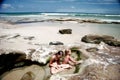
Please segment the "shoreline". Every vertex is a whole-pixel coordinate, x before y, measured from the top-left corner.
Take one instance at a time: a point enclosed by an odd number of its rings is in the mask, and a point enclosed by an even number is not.
[[[119,19],[118,21],[114,20],[109,20],[95,19],[86,19],[78,18],[72,17],[74,18],[70,17],[72,18],[67,17],[63,18],[64,17],[50,17],[42,16],[47,18],[39,19],[30,19],[29,17],[27,18],[22,18],[17,20],[16,18],[16,21],[12,20],[14,21],[7,19],[9,20],[3,20],[5,19],[1,20],[0,21],[4,23],[16,24],[14,25],[20,24],[33,23],[47,22],[58,22],[60,23],[65,22],[69,22],[67,23],[71,22],[76,23],[81,23],[79,24],[84,23],[91,23],[104,24],[120,24],[120,23]]]

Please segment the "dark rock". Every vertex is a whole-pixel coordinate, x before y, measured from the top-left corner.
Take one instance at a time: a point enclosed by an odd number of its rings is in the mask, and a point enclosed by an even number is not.
[[[0,38],[4,38],[8,37],[8,35],[1,35]]]
[[[90,43],[99,43],[101,42],[97,39],[96,38],[95,34],[94,36],[92,35],[84,35],[86,36],[82,37],[81,41],[83,42]]]
[[[4,54],[0,55],[0,68],[1,66],[0,71],[0,75],[5,72],[12,69],[12,68],[16,66],[13,65],[17,62],[21,60],[23,60],[23,57],[25,60],[25,54],[21,54],[17,53],[19,54],[10,53],[8,54]]]
[[[110,22],[113,24],[120,24],[120,22]]]
[[[49,45],[64,45],[64,43],[57,41],[53,42],[50,42]]]
[[[64,34],[72,34],[72,29],[63,29],[59,30],[59,33]]]
[[[101,35],[85,35],[81,40],[82,42],[91,43],[99,44],[99,43],[103,42],[111,46],[113,46],[120,47],[120,41],[118,41],[115,39],[113,38],[115,37],[105,35],[99,36]]]
[[[7,53],[9,54],[1,53],[0,58],[0,75],[2,75],[2,74],[15,68],[17,68],[25,66],[29,66],[33,64],[40,65],[39,63],[34,61],[28,60],[26,58],[25,52],[24,54],[22,53],[17,52],[19,53],[17,53],[13,51],[14,52]]]
[[[105,36],[107,35],[102,36],[98,35],[86,35],[80,40],[87,43],[94,43],[99,44],[101,41],[112,40],[115,38],[111,36]]]
[[[120,41],[114,40],[109,41],[111,40],[109,40],[104,41],[105,43],[111,46],[120,47]]]
[[[29,40],[31,40],[35,38],[34,36],[27,36],[29,37],[24,37],[24,39]]]
[[[94,47],[86,49],[86,51],[90,52],[94,52],[98,51],[98,49]]]
[[[8,39],[10,39],[20,37],[20,35],[18,34],[14,34],[8,37]]]

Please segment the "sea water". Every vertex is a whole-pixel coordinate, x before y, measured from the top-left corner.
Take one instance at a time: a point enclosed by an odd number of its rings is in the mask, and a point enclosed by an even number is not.
[[[27,22],[32,21],[39,21],[49,19],[53,18],[51,19],[62,18],[69,18],[80,19],[85,20],[83,19],[92,20],[97,20],[109,22],[120,22],[120,14],[97,14],[93,13],[95,14],[81,13],[61,13],[63,12],[57,13],[44,13],[40,12],[42,13],[38,12],[29,12],[25,13],[0,13],[0,20],[5,20],[13,22],[18,22],[22,21],[20,22],[25,21],[25,22],[29,21]]]

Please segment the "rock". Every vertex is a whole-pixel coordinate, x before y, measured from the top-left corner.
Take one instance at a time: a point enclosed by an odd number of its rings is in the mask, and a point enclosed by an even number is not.
[[[113,24],[120,24],[120,22],[110,22]]]
[[[24,60],[25,60],[25,54],[15,53],[17,54],[13,53],[8,53],[10,54],[4,54],[0,55],[0,75],[9,70],[13,69],[13,68],[21,66],[21,63],[20,65],[16,65],[16,63],[21,61]],[[23,64],[22,63],[22,65],[23,65]]]
[[[44,46],[41,47],[36,49],[32,54],[28,52],[27,54],[26,52],[27,56],[32,57],[31,58],[32,61],[36,61],[43,65],[46,65],[48,62],[51,56],[51,54],[55,52],[56,51],[45,46],[43,47]],[[31,56],[29,56],[29,55],[30,55]]]
[[[120,41],[118,41],[115,39],[114,38],[114,37],[106,35],[101,35],[103,36],[97,35],[84,35],[86,36],[82,37],[81,41],[84,42],[89,43],[93,43],[98,44],[102,42],[103,42],[111,46],[113,46],[120,47]]]
[[[30,71],[30,72],[25,73],[21,79],[22,80],[34,80],[35,78],[35,74]]]
[[[7,40],[8,39],[10,39],[20,37],[20,34],[15,34],[8,36]]]
[[[90,48],[86,49],[88,52],[95,52],[99,50],[95,47]]]
[[[87,43],[94,43],[98,44],[102,41],[109,40],[113,40],[115,38],[111,36],[105,36],[107,35],[102,36],[98,35],[86,35],[80,40]]]
[[[120,47],[120,41],[114,40],[107,40],[103,42],[105,42],[105,43],[111,46]]]
[[[68,80],[66,78],[60,75],[52,75],[50,78],[50,80]]]
[[[95,65],[97,64],[95,64],[87,66],[83,74],[84,75],[80,75],[79,80],[84,80],[82,79],[91,80],[104,80],[102,79],[107,80],[119,80],[120,77],[119,74],[120,65],[109,65],[106,70],[105,68],[104,70],[104,66],[99,64]]]
[[[28,37],[24,37],[24,39],[29,40],[31,40],[35,38],[34,36],[26,36]]]
[[[8,37],[10,35],[1,35],[0,38],[1,39]]]
[[[48,71],[47,73],[45,69],[47,69],[39,66],[40,65],[34,65],[34,64],[30,66],[18,67],[20,68],[15,68],[5,73],[1,76],[0,75],[0,80],[47,80],[45,79],[48,75],[45,74],[49,73],[50,74]]]
[[[59,30],[59,33],[64,34],[72,34],[72,29],[63,29]]]
[[[49,45],[63,45],[65,44],[59,41],[54,41],[56,42],[50,42]]]
[[[31,59],[32,53],[33,53],[37,50],[33,49],[28,49],[25,51],[26,57],[26,59]]]

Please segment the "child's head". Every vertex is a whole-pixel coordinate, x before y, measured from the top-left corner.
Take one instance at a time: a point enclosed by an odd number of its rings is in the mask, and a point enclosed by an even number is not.
[[[62,57],[63,55],[63,51],[61,49],[60,52],[59,50],[57,54],[55,54],[59,57]]]
[[[70,55],[71,53],[72,52],[68,49],[65,50],[65,55]]]

